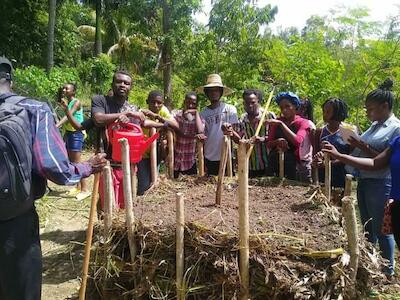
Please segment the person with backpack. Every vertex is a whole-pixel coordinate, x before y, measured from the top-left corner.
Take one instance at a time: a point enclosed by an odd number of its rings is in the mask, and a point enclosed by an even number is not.
[[[101,170],[105,165],[106,161],[103,154],[97,154],[85,162],[73,164],[69,161],[63,140],[56,126],[50,109],[47,104],[29,98],[18,96],[12,92],[12,74],[13,68],[11,62],[4,57],[0,57],[0,167],[1,171],[0,176],[0,299],[15,300],[37,300],[41,298],[42,267],[42,258],[39,231],[39,221],[33,200],[43,197],[46,189],[46,178],[61,185],[75,185],[83,178]]]

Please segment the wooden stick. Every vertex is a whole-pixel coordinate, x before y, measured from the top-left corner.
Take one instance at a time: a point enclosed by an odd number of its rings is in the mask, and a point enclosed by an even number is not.
[[[280,149],[278,150],[279,160],[279,178],[283,179],[284,177],[284,170],[285,166],[284,163],[284,152]]]
[[[221,154],[219,165],[219,169],[217,185],[216,198],[216,205],[220,205],[221,203],[222,192],[223,186],[223,181],[227,162],[227,158],[228,154],[227,144],[226,140],[229,139],[225,136],[224,136],[222,145]]]
[[[91,198],[91,202],[88,225],[86,233],[86,238],[84,258],[82,274],[82,281],[79,293],[79,300],[84,300],[85,298],[87,282],[88,273],[90,258],[91,247],[93,234],[94,220],[96,213],[96,209],[98,197],[100,177],[100,173],[96,173],[94,176],[94,180],[92,193]]]
[[[239,236],[240,258],[240,270],[241,288],[240,299],[245,300],[249,299],[249,214],[248,191],[248,180],[249,160],[247,154],[246,156],[247,144],[243,141],[239,141],[238,162],[238,172],[239,194]]]
[[[324,153],[325,174],[324,184],[325,186],[325,195],[328,200],[332,199],[331,198],[331,161],[330,157],[328,153]]]
[[[262,126],[265,120],[268,110],[270,104],[272,99],[275,88],[275,86],[274,85],[270,93],[264,109],[263,113],[259,122],[254,136],[258,136]],[[251,154],[254,147],[254,144],[251,144],[250,147],[247,152],[247,155],[249,158]]]
[[[345,220],[345,224],[350,254],[350,279],[355,283],[356,279],[359,261],[359,256],[360,254],[358,240],[358,231],[356,217],[355,207],[353,198],[349,196],[345,196],[342,200],[342,213]],[[345,194],[351,192],[351,184],[352,176],[347,174],[346,179],[347,192],[345,187]]]
[[[346,174],[345,187],[344,192],[344,196],[350,196],[351,194],[352,186],[352,182],[353,176],[349,174]]]
[[[157,183],[158,178],[157,161],[157,140],[154,140],[151,145],[150,152],[151,173],[151,177],[152,183],[153,185]],[[151,128],[150,131],[150,136],[152,136],[157,133],[155,128]]]
[[[184,198],[182,193],[177,193],[176,196],[176,282],[177,300],[185,300],[185,290],[183,285],[184,265],[184,221],[185,223],[184,216]]]
[[[130,250],[131,260],[132,264],[134,264],[137,251],[136,249],[135,236],[134,232],[135,230],[135,221],[133,209],[132,193],[131,176],[131,172],[129,154],[129,146],[127,138],[123,138],[118,140],[121,144],[122,158],[122,165],[124,177],[123,184],[124,200],[125,204],[126,224],[128,235],[128,241]]]
[[[200,177],[201,177],[205,176],[204,159],[204,145],[202,141],[197,141],[197,148],[198,166],[198,173]]]
[[[130,165],[131,173],[131,178],[132,196],[132,203],[136,203],[137,195],[137,166],[136,164],[132,164]]]
[[[227,144],[227,176],[230,178],[234,177],[233,176],[232,156],[232,149],[231,145],[232,145],[230,136],[229,138],[228,136],[227,139],[225,141]]]
[[[167,133],[168,155],[168,174],[170,179],[173,179],[174,177],[174,145],[173,132],[170,130],[168,130]]]
[[[312,166],[313,176],[314,185],[318,185],[320,184],[319,181],[319,171],[318,166],[314,165]]]
[[[112,170],[109,162],[108,160],[106,167],[104,167],[103,172],[104,205],[104,236],[105,240],[107,240],[109,236],[112,225],[112,219],[114,198],[114,194],[112,174]]]

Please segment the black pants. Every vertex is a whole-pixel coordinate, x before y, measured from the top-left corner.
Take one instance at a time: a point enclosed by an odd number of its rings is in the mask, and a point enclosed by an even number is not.
[[[392,208],[391,212],[392,218],[392,226],[393,234],[398,248],[400,251],[400,201],[395,201]]]
[[[196,175],[197,173],[197,166],[195,162],[190,169],[183,171],[175,171],[174,169],[174,177],[175,179],[179,177],[179,174],[186,175]]]
[[[41,296],[42,270],[42,258],[40,242],[38,215],[33,207],[31,210],[17,217],[7,221],[0,221],[0,300],[39,300]]]
[[[206,171],[207,175],[213,175],[217,176],[219,172],[219,165],[220,161],[211,161],[205,158],[205,163]]]
[[[262,169],[263,170],[249,170],[249,178],[255,178],[267,176],[266,170]]]
[[[138,178],[138,182],[137,195],[143,195],[145,191],[146,191],[150,188],[151,184],[151,162],[149,158],[143,158],[137,165],[138,169],[138,173],[137,174]]]
[[[294,151],[286,151],[284,155],[284,177],[290,180],[296,180],[296,157]],[[268,173],[272,174],[277,177],[279,176],[279,156],[278,151],[274,150],[272,150],[269,155],[268,158],[268,169],[269,167]]]
[[[219,167],[220,161],[211,161],[205,158],[205,162],[206,172],[207,175],[211,175],[218,176],[219,172]],[[225,176],[227,172],[227,167],[225,170]],[[232,170],[234,176],[235,173],[235,172],[236,171]]]

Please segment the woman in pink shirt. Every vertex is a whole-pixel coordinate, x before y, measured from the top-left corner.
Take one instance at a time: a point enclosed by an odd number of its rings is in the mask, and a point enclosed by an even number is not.
[[[279,105],[281,112],[281,116],[277,119],[272,119],[265,121],[270,127],[267,142],[267,146],[270,150],[269,159],[269,164],[270,172],[276,176],[279,172],[279,162],[278,155],[280,149],[285,153],[285,164],[284,171],[285,177],[292,180],[296,180],[296,167],[300,162],[299,149],[305,138],[309,135],[310,129],[309,121],[297,115],[297,111],[301,103],[299,97],[295,94],[291,92],[280,92],[275,98],[275,102]]]

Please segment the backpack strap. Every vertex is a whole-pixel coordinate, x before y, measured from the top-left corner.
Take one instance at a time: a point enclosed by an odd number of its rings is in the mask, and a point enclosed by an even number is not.
[[[27,99],[27,97],[21,96],[16,95],[16,94],[11,93],[8,93],[0,95],[0,102],[8,103],[16,105],[22,101],[26,99]]]

